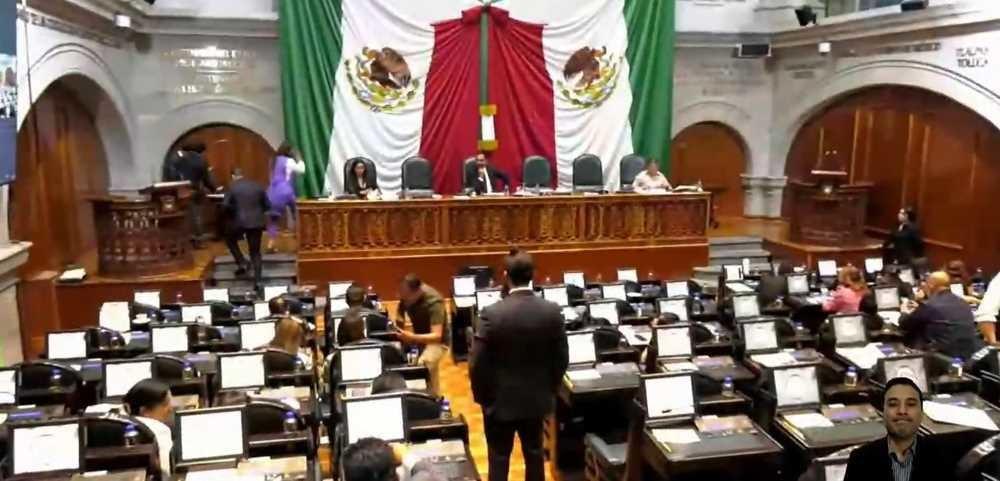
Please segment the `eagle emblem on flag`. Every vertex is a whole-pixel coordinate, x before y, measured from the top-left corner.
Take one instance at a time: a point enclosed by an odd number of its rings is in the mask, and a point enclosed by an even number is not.
[[[556,86],[561,97],[580,109],[598,107],[614,92],[619,76],[622,56],[615,57],[608,54],[607,47],[598,48],[582,47],[572,54],[567,61],[563,69],[563,79],[556,81]]]
[[[355,97],[372,111],[389,113],[396,112],[403,108],[415,97],[420,86],[420,81],[411,77],[410,69],[404,57],[393,48],[371,49],[365,46],[360,53],[345,61],[345,71]]]

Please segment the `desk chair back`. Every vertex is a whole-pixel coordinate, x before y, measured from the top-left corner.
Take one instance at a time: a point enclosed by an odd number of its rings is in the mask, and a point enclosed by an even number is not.
[[[377,176],[376,165],[372,160],[365,157],[354,157],[347,160],[344,165],[343,175],[344,183],[343,187],[346,193],[349,178],[352,174],[352,167],[358,159],[365,164],[366,168],[365,175],[367,183],[369,186],[377,184]]]
[[[462,189],[472,189],[474,186],[468,183],[470,180],[475,178],[476,176],[474,172],[476,168],[475,162],[477,162],[475,156],[466,158],[463,162]]]
[[[67,366],[49,361],[35,361],[22,363],[18,369],[18,404],[54,405],[59,404],[72,408],[73,403],[82,385],[82,380],[79,372]]]
[[[422,190],[429,191],[433,190],[432,181],[432,170],[430,162],[426,159],[418,156],[407,158],[403,163],[402,168],[402,181],[403,189],[409,191],[418,191]]]
[[[551,187],[552,183],[551,167],[548,159],[542,156],[534,155],[525,158],[523,162],[522,171],[522,185],[526,188],[544,188]]]
[[[624,190],[630,190],[635,178],[645,167],[645,159],[641,156],[637,154],[629,154],[620,159],[620,187]]]
[[[404,406],[407,418],[410,421],[430,420],[439,419],[441,415],[441,406],[440,399],[428,393],[417,391],[407,390],[404,395]]]
[[[603,168],[601,161],[596,155],[590,154],[583,154],[573,161],[573,169],[572,178],[574,191],[588,191],[597,192],[603,190],[604,185]]]

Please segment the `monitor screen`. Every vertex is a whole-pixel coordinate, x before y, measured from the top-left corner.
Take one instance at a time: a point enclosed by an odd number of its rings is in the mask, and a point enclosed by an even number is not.
[[[862,315],[845,315],[832,317],[835,337],[837,345],[867,343],[867,335]]]
[[[151,349],[153,353],[187,352],[189,347],[188,344],[188,326],[155,326],[151,328]]]
[[[951,292],[957,296],[961,297],[965,297],[965,289],[963,284],[959,283],[951,283],[950,288]]]
[[[581,288],[582,289],[586,288],[585,277],[583,272],[564,272],[563,276],[564,284],[569,285],[573,285]]]
[[[564,320],[571,321],[575,320],[579,318],[579,314],[576,308],[571,306],[566,306],[561,309]]]
[[[785,407],[820,403],[820,393],[816,366],[803,366],[801,367],[789,367],[777,368],[773,370],[775,392],[777,399],[777,407]]]
[[[607,320],[610,324],[615,325],[619,324],[619,317],[616,301],[610,302],[595,302],[588,304],[588,310],[591,318],[595,319],[599,318]]]
[[[734,316],[736,319],[755,317],[760,315],[758,299],[755,293],[750,295],[743,295],[733,296],[732,300],[733,304]]]
[[[330,298],[328,301],[331,314],[332,313],[342,313],[348,310],[349,306],[347,303],[346,298],[341,297],[339,298]]]
[[[749,352],[754,352],[777,349],[779,346],[776,326],[776,322],[772,321],[765,321],[763,322],[755,322],[741,323],[746,350]]]
[[[620,283],[618,284],[610,284],[602,286],[602,297],[605,299],[616,299],[624,301],[627,301],[627,297],[625,285]]]
[[[909,284],[912,286],[916,284],[916,278],[912,268],[907,267],[903,268],[899,271],[899,277],[902,282]]]
[[[356,397],[344,400],[344,405],[348,442],[350,444],[364,438],[373,438],[380,439],[386,442],[400,442],[406,439],[406,426],[403,395],[392,395],[394,396]]]
[[[264,287],[264,295],[263,299],[268,301],[276,297],[282,296],[287,293],[289,289],[288,285],[269,285]]]
[[[245,456],[246,446],[245,438],[244,413],[242,407],[184,411],[177,412],[176,423],[179,432],[178,461],[185,463],[216,459],[240,458]]]
[[[643,388],[645,396],[648,418],[684,415],[691,415],[695,414],[694,383],[692,374],[683,374],[685,375],[651,376],[642,378]]]
[[[692,355],[692,344],[689,325],[677,326],[656,327],[656,333],[657,353],[658,357],[688,357]]]
[[[725,265],[723,267],[725,275],[726,280],[733,281],[739,280],[743,280],[743,276],[742,267],[739,265]]]
[[[328,285],[328,298],[334,298],[345,297],[348,289],[353,283],[353,281],[339,281],[337,282],[330,282]]]
[[[160,291],[134,291],[134,302],[154,307],[158,309],[160,308]]]
[[[221,389],[240,389],[264,387],[266,380],[263,353],[257,352],[253,353],[218,354],[220,386]]]
[[[635,268],[618,268],[617,271],[617,277],[618,281],[625,282],[625,281],[638,282],[637,272]]]
[[[476,297],[477,309],[482,310],[500,301],[502,297],[502,292],[498,289],[491,289],[485,290],[476,291]]]
[[[837,264],[835,260],[819,260],[818,263],[818,272],[821,277],[825,277],[829,278],[837,276]]]
[[[266,318],[270,316],[270,310],[268,302],[261,302],[259,301],[254,303],[254,320],[261,320]]]
[[[349,382],[353,381],[372,380],[379,376],[383,372],[383,368],[380,347],[366,347],[362,348],[347,348],[339,350],[340,370],[341,380]]]
[[[453,278],[453,294],[455,297],[474,296],[476,289],[475,276],[457,276]]]
[[[47,334],[47,355],[49,359],[79,359],[87,357],[87,352],[86,331],[72,331],[70,332],[51,332]]]
[[[546,287],[542,289],[543,298],[560,306],[569,306],[569,301],[567,291],[565,286],[557,286],[555,287]]]
[[[892,286],[887,287],[879,287],[875,289],[875,295],[877,308],[880,310],[886,310],[899,309],[900,305],[899,288]]]
[[[680,321],[685,322],[689,320],[686,297],[681,298],[663,299],[659,299],[657,303],[658,309],[660,314],[672,313],[678,317]]]
[[[11,427],[11,437],[10,442],[13,448],[12,459],[11,457],[13,474],[18,475],[64,471],[82,471],[81,458],[81,432],[79,420],[66,420],[65,422],[36,426],[27,425]]]
[[[269,344],[275,335],[276,321],[258,321],[253,322],[244,322],[239,324],[240,344],[242,350],[253,350],[264,347]]]
[[[922,392],[928,392],[927,379],[924,356],[918,356],[916,357],[890,358],[884,358],[883,361],[885,380],[888,381],[897,377],[903,377],[908,378],[916,383]]]
[[[690,295],[688,283],[687,281],[671,281],[666,283],[666,297],[687,297]]]
[[[123,396],[139,381],[153,377],[152,368],[152,361],[130,361],[126,362],[106,362],[104,365],[104,393],[106,398]]]
[[[877,274],[881,272],[884,267],[884,263],[882,257],[874,257],[870,258],[865,258],[865,271],[870,274]]]
[[[809,293],[810,289],[807,275],[803,274],[793,274],[788,276],[787,277],[787,287],[789,295],[806,295]]]
[[[194,323],[206,325],[211,325],[212,319],[211,305],[207,304],[192,304],[190,305],[185,305],[181,307],[181,320],[185,323]]]
[[[567,339],[570,364],[575,364],[592,363],[596,362],[596,349],[594,341],[594,334],[590,331],[584,331],[580,332],[572,332],[567,334]]]
[[[16,369],[0,369],[0,405],[11,405],[16,403],[16,395],[17,373]]]
[[[210,302],[214,301],[219,302],[229,302],[229,292],[227,288],[204,288],[203,291],[203,302]]]
[[[131,330],[130,304],[127,302],[106,302],[101,305],[99,316],[99,326],[111,330],[121,332],[127,332]]]

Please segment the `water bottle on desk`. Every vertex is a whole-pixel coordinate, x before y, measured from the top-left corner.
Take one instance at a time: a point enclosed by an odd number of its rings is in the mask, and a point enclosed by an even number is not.
[[[973,283],[972,281],[971,289],[974,295],[978,297],[982,297],[984,295],[987,288],[986,286],[985,275],[983,270],[981,267],[977,269],[972,277]]]
[[[844,384],[848,387],[856,387],[858,384],[858,375],[857,371],[855,367],[851,366],[846,371]]]
[[[192,380],[195,376],[194,369],[190,362],[185,362],[183,366],[182,373],[182,378],[187,381]]]
[[[450,403],[448,399],[442,398],[441,403],[441,415],[442,419],[452,419],[452,413]]]
[[[130,423],[126,425],[124,432],[124,445],[127,447],[132,447],[138,445],[139,432],[134,424]]]
[[[291,411],[286,411],[284,417],[283,427],[283,431],[287,434],[294,433],[298,431],[298,424],[295,412]]]
[[[411,366],[415,366],[419,357],[418,350],[414,347],[409,350],[407,354],[407,363]]]
[[[694,293],[692,301],[692,307],[691,309],[693,314],[699,315],[704,313],[704,306],[703,306],[700,293]]]
[[[733,397],[735,394],[735,388],[733,378],[727,375],[722,382],[722,395],[725,397]]]
[[[950,365],[949,370],[949,374],[951,377],[960,378],[963,376],[964,372],[963,362],[962,358],[958,357],[954,357]]]

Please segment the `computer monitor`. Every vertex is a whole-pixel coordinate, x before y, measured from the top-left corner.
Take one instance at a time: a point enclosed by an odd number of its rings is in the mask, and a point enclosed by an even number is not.
[[[210,304],[201,303],[199,304],[188,304],[181,306],[181,321],[184,323],[192,323],[206,325],[212,325],[212,313]]]
[[[264,300],[269,301],[270,300],[288,293],[289,287],[286,283],[281,285],[268,285],[264,286],[263,290]]]
[[[102,304],[99,313],[99,326],[108,329],[119,332],[127,332],[131,330],[130,302],[106,302]]]
[[[723,265],[723,271],[725,275],[725,279],[729,281],[736,281],[743,280],[744,274],[741,265]]]
[[[107,360],[102,364],[103,378],[102,396],[106,399],[124,396],[135,384],[142,380],[153,378],[152,360],[147,359],[143,360],[127,359],[125,360]]]
[[[579,319],[579,314],[575,307],[569,306],[565,306],[561,308],[562,315],[565,321],[573,321]]]
[[[596,349],[593,331],[578,331],[567,333],[567,338],[569,358],[569,364],[584,364],[596,362]]]
[[[13,368],[0,368],[0,406],[9,405],[15,405],[17,401],[17,369]]]
[[[618,281],[623,282],[628,281],[635,282],[639,282],[637,273],[636,269],[631,267],[625,268],[617,268],[617,277]]]
[[[11,472],[14,476],[23,476],[49,474],[54,475],[80,472],[84,470],[84,450],[85,438],[82,433],[80,419],[71,418],[36,423],[14,424],[10,426],[9,453]]]
[[[476,287],[476,276],[457,276],[453,277],[453,293],[454,297],[462,297],[475,295]]]
[[[884,267],[884,260],[880,257],[871,257],[865,259],[865,270],[868,274],[873,275],[877,274],[883,271]]]
[[[587,288],[586,287],[584,272],[570,271],[563,273],[563,281],[565,285],[573,285],[583,289]]]
[[[158,353],[188,352],[189,348],[188,325],[168,324],[150,325],[151,352]]]
[[[688,297],[690,294],[688,282],[683,280],[681,281],[668,281],[666,284],[666,297]]]
[[[666,418],[695,415],[695,408],[696,404],[693,373],[660,373],[641,376],[642,394],[646,404],[647,418],[652,420]]]
[[[348,289],[353,283],[353,281],[337,281],[328,283],[328,298],[336,298],[345,297]]]
[[[389,442],[405,442],[408,436],[407,414],[404,403],[404,395],[400,392],[380,395],[345,398],[343,402],[347,443],[352,444],[363,438],[374,438]]]
[[[875,298],[878,311],[879,310],[888,310],[899,309],[901,304],[900,302],[899,289],[894,286],[887,286],[883,287],[877,287],[875,290]]]
[[[616,299],[624,301],[628,301],[625,285],[622,281],[618,283],[606,284],[601,286],[602,292],[602,298],[607,299]]]
[[[332,298],[328,299],[329,311],[332,313],[342,313],[347,311],[350,307],[347,303],[346,298],[342,297]]]
[[[175,447],[178,464],[200,463],[214,461],[238,460],[247,456],[247,420],[244,406],[234,406],[180,411],[176,413],[175,425],[177,430]]]
[[[924,393],[929,393],[928,388],[925,357],[921,354],[916,354],[883,358],[878,360],[878,367],[883,379],[887,382],[892,379],[898,377],[910,378]]]
[[[264,362],[264,353],[259,351],[251,352],[229,353],[220,353],[217,357],[217,369],[219,381],[220,390],[239,390],[263,388],[266,384],[266,376]]]
[[[916,286],[916,277],[914,272],[911,267],[904,267],[899,270],[899,279],[903,282],[912,286]]]
[[[773,351],[779,349],[779,342],[777,330],[776,321],[769,319],[770,320],[752,321],[748,321],[739,323],[746,351],[749,353],[769,351]]]
[[[833,324],[836,346],[867,344],[868,339],[863,317],[859,314],[832,315],[831,320]]]
[[[687,301],[688,297],[673,297],[671,298],[663,298],[657,299],[657,308],[660,315],[662,315],[670,313],[676,315],[680,321],[685,322],[689,320]]]
[[[160,309],[160,291],[156,290],[149,290],[145,291],[135,291],[133,297],[134,302],[140,304],[151,306],[157,309]]]
[[[488,289],[476,290],[476,299],[477,309],[481,311],[486,308],[502,299],[502,291],[498,288],[492,288]]]
[[[963,284],[959,283],[950,283],[950,291],[955,295],[961,297],[965,297],[965,288]]]
[[[838,268],[836,260],[819,260],[817,264],[818,272],[819,276],[825,278],[833,278],[837,277],[837,270]]]
[[[807,274],[791,274],[786,277],[788,294],[794,296],[808,295],[810,291],[810,288]]]
[[[760,315],[760,308],[756,293],[745,293],[747,294],[734,295],[732,298],[734,318],[739,319],[755,317]]]
[[[620,321],[618,313],[617,301],[613,300],[608,300],[606,301],[596,301],[592,302],[587,305],[589,315],[593,319],[605,319],[612,325],[618,325]]]
[[[248,321],[242,322],[238,325],[239,331],[241,350],[255,350],[263,347],[267,345],[274,339],[276,327],[276,320],[263,320],[259,321]]]
[[[676,324],[665,326],[657,326],[655,329],[655,338],[657,353],[657,357],[661,358],[666,357],[689,357],[693,355],[693,343],[691,335],[691,325],[686,324]]]
[[[203,302],[210,302],[214,301],[219,302],[229,302],[229,293],[228,288],[203,288]]]
[[[341,382],[371,381],[383,373],[383,367],[381,355],[381,348],[378,346],[344,346],[339,349],[338,356],[338,364]]]
[[[47,333],[46,342],[46,351],[48,359],[81,359],[87,357],[87,349],[86,330],[75,330],[69,331],[51,332]]]
[[[777,408],[783,408],[811,405],[817,405],[821,403],[819,385],[816,365],[799,365],[775,367],[771,369],[771,378],[777,400]]]
[[[547,286],[542,289],[543,298],[551,302],[553,302],[562,307],[570,305],[567,290],[565,285],[560,285],[556,286]]]

